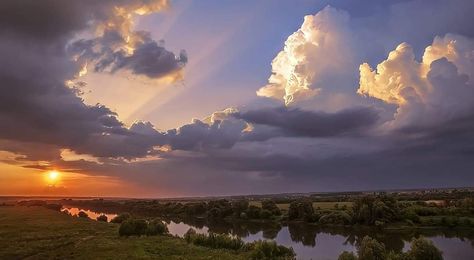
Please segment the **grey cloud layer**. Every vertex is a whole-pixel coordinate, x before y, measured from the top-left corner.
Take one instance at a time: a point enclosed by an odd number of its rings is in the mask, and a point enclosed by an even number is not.
[[[281,132],[281,136],[319,137],[323,137],[336,136],[344,134],[356,133],[358,131],[367,130],[367,128],[375,124],[378,119],[378,113],[374,110],[370,108],[360,108],[348,109],[333,113],[306,111],[295,108],[277,107],[279,108],[269,108],[258,110],[254,110],[235,114],[235,117],[242,119],[249,123],[263,125],[273,127],[277,129]],[[248,135],[252,136],[252,131]]]
[[[77,33],[113,19],[119,19],[114,11],[116,6],[132,10],[145,7],[152,9],[166,5],[166,1],[59,1],[1,1],[0,6],[0,48],[1,61],[0,66],[0,127],[0,139],[29,143],[43,144],[38,149],[44,148],[51,149],[68,148],[80,153],[85,153],[100,157],[118,157],[133,158],[147,155],[161,135],[157,132],[151,135],[137,132],[137,124],[128,129],[117,119],[117,115],[108,108],[100,105],[87,106],[77,94],[77,90],[67,86],[65,82],[74,78],[82,65],[73,61],[66,47],[71,40]],[[152,76],[164,76],[171,70],[176,70],[176,65],[170,64],[170,53],[156,44],[153,40],[147,38],[148,47],[138,48],[138,53],[130,57],[124,57],[121,67]],[[2,149],[20,152],[11,145],[6,145],[3,141]],[[146,55],[149,50],[152,55]]]

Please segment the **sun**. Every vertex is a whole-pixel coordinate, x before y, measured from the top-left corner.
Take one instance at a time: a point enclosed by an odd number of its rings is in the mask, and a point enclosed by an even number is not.
[[[58,181],[60,177],[60,173],[58,171],[54,170],[47,172],[47,176],[48,182],[49,182],[53,184],[57,182]]]

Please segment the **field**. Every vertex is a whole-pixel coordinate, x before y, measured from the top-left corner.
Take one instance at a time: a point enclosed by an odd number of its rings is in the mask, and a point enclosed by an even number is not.
[[[139,237],[119,237],[117,231],[119,225],[72,217],[55,211],[37,207],[0,207],[0,259],[84,259],[123,259],[127,258],[140,259],[246,259],[245,254],[238,254],[228,250],[209,249],[188,244],[183,240],[175,237],[167,236]]]
[[[352,206],[352,202],[313,202],[313,208],[317,209],[319,208],[323,210],[330,209],[335,209],[335,205],[337,204],[339,208],[340,207],[347,206],[345,207],[349,208]],[[282,210],[288,210],[289,206],[289,203],[284,203],[286,204],[277,204],[278,207]],[[260,202],[256,202],[254,205],[258,204]],[[261,205],[256,205],[259,206]]]

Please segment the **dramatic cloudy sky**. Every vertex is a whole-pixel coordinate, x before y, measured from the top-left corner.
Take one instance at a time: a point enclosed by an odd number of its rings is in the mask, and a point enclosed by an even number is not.
[[[210,195],[472,186],[474,181],[474,0],[394,0],[390,1],[306,0],[289,1],[93,0],[68,1],[60,0],[6,0],[0,4],[0,195],[71,195],[148,197]],[[61,171],[60,179],[52,185],[44,177],[50,170]]]

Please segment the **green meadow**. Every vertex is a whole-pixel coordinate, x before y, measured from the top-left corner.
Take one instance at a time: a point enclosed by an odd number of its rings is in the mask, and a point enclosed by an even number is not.
[[[0,259],[139,259],[248,259],[247,252],[238,252],[231,250],[206,248],[187,243],[182,239],[167,235],[160,236],[120,237],[118,233],[118,224],[101,222],[73,217],[59,212],[38,207],[7,206],[9,207],[0,207]]]

